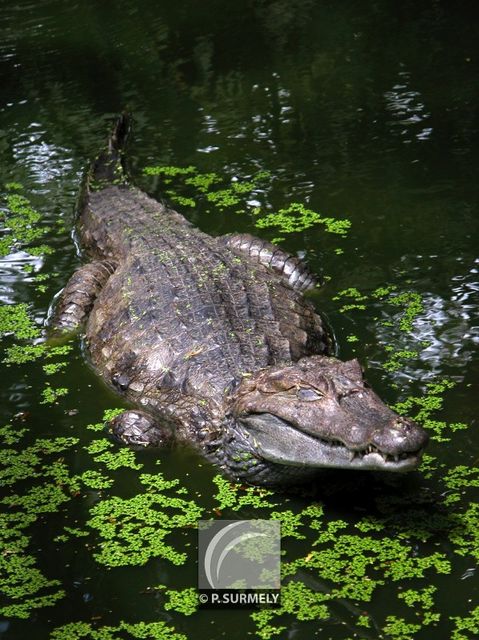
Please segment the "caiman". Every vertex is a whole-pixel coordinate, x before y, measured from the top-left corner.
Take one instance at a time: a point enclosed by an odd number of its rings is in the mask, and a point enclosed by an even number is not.
[[[327,326],[303,292],[316,284],[306,265],[273,244],[245,233],[213,237],[192,226],[182,215],[145,194],[130,183],[124,163],[124,148],[130,125],[127,115],[120,116],[105,148],[89,168],[79,209],[78,235],[90,261],[75,272],[58,299],[53,322],[57,330],[70,331],[83,326],[92,366],[133,406],[112,420],[109,427],[118,439],[131,445],[160,446],[173,441],[192,445],[234,480],[263,485],[285,485],[308,480],[322,468],[407,471],[417,467],[428,438],[422,427],[389,409],[366,383],[358,360],[338,361]]]

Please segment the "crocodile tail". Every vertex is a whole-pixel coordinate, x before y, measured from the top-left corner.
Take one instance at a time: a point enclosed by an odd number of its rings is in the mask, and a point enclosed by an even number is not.
[[[96,157],[91,166],[89,178],[89,187],[94,188],[102,187],[110,184],[126,184],[127,178],[123,155],[124,150],[131,127],[131,116],[124,111],[117,119],[108,140],[106,148]]]

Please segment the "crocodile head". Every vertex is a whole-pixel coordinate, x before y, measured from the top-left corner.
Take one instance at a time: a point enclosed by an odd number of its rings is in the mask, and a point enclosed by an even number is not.
[[[233,416],[244,448],[248,447],[259,461],[306,468],[323,467],[395,471],[409,471],[419,464],[422,452],[428,441],[428,436],[424,429],[409,419],[399,416],[386,406],[364,380],[361,368],[357,360],[343,362],[331,357],[311,356],[300,360],[293,365],[269,367],[244,379],[236,391],[233,403]]]

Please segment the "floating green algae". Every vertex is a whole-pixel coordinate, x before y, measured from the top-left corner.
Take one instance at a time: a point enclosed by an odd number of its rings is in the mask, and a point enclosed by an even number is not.
[[[352,287],[339,291],[332,299],[336,301],[347,297],[351,302],[342,305],[339,311],[342,313],[355,309],[360,310],[365,310],[366,308],[365,302],[368,300],[367,296],[363,294],[357,289]]]
[[[34,609],[55,605],[65,594],[58,580],[44,575],[36,565],[37,559],[28,551],[31,545],[30,530],[40,517],[57,513],[72,499],[81,500],[83,489],[101,492],[114,490],[115,478],[109,474],[127,466],[133,473],[143,466],[134,461],[135,453],[123,447],[115,451],[111,442],[103,438],[95,439],[86,449],[92,463],[105,465],[106,473],[93,468],[86,469],[74,476],[63,458],[63,454],[79,443],[77,438],[36,439],[32,445],[12,448],[21,441],[22,434],[14,431],[13,425],[6,425],[0,432],[9,446],[0,450],[0,478],[2,485],[11,487],[11,492],[0,501],[9,510],[0,517],[2,528],[2,551],[0,560],[3,576],[1,586],[7,602],[0,611],[8,617],[28,618]],[[64,524],[63,533],[52,537],[59,543],[95,537],[92,556],[101,564],[111,567],[143,564],[151,558],[164,558],[178,565],[186,560],[185,552],[176,550],[178,530],[194,527],[202,512],[202,508],[184,497],[186,492],[177,479],[167,481],[159,471],[157,474],[141,474],[138,478],[143,489],[132,498],[122,498],[117,495],[106,496],[91,508],[81,527]],[[173,546],[164,540],[167,536],[172,537]],[[106,416],[114,414],[116,410],[108,410]]]
[[[37,344],[15,344],[7,348],[2,362],[8,366],[13,365],[23,365],[41,359],[46,360],[69,354],[73,350],[73,346],[69,344],[57,346],[45,342]],[[18,339],[24,339],[28,337],[37,337],[41,333],[37,328],[33,326],[26,310],[22,309],[20,315],[17,310],[17,313],[13,315],[20,318],[20,323],[18,328],[10,332]],[[50,382],[46,382],[45,386],[41,392],[41,397],[40,404],[51,405],[57,404],[59,399],[67,395],[69,391],[67,387],[54,387]],[[61,360],[56,362],[46,362],[42,367],[44,373],[48,376],[53,376],[66,370],[68,366],[68,360]]]
[[[110,488],[114,484],[114,480],[109,476],[96,470],[92,469],[88,469],[78,476],[78,478],[86,487],[97,490],[106,489]]]
[[[269,518],[282,521],[283,543],[282,607],[251,612],[251,637],[280,639],[290,630],[338,623],[337,608],[345,605],[357,628],[347,635],[361,637],[361,628],[374,630],[386,637],[408,640],[425,631],[437,635],[449,622],[440,615],[438,603],[444,596],[444,583],[436,578],[447,575],[454,567],[455,556],[477,562],[479,543],[479,509],[474,494],[478,484],[477,468],[463,464],[446,471],[433,456],[425,457],[422,475],[435,485],[435,492],[429,496],[422,485],[416,492],[405,492],[395,500],[385,485],[373,508],[361,514],[353,508],[339,517],[330,503],[307,498],[295,500],[276,491],[232,483],[217,474],[193,501],[191,491],[177,478],[169,479],[160,464],[158,473],[148,473],[144,457],[103,437],[104,423],[123,409],[99,411],[82,433],[81,447],[77,439],[41,438],[21,443],[29,427],[10,419],[0,431],[3,441],[1,478],[10,492],[1,506],[6,509],[2,546],[7,602],[1,611],[6,617],[28,618],[43,608],[61,606],[66,594],[54,567],[45,571],[33,537],[35,527],[51,527],[52,540],[91,562],[126,583],[132,566],[144,577],[144,592],[157,592],[152,615],[168,616],[168,622],[121,622],[107,626],[100,620],[73,622],[53,630],[52,639],[186,638],[172,626],[183,615],[194,623],[197,615],[206,616],[207,612],[196,613],[196,585],[186,584],[174,589],[162,584],[145,569],[149,562],[168,567],[195,561],[191,535],[200,517]],[[57,387],[50,379],[67,371],[70,348],[30,343],[39,337],[29,307],[22,308],[18,335],[10,328],[18,328],[15,321],[7,323],[9,336],[28,343],[8,346],[3,363],[14,366],[36,361],[46,389],[50,387],[55,411],[63,411],[64,396],[54,394]],[[435,420],[443,410],[443,399],[455,382],[441,379],[427,387],[425,393],[398,405],[398,410],[413,414],[439,436],[434,443],[440,448],[443,436],[467,425],[451,425]],[[396,289],[385,287],[367,296],[354,288],[344,289],[341,297],[358,308],[372,298],[382,302],[396,324],[409,334],[422,311],[416,296],[398,294]],[[477,634],[477,610],[473,609],[465,618],[452,617],[448,628],[454,638],[472,640]],[[392,374],[415,356],[412,349],[391,350],[385,347],[385,370]],[[202,194],[198,184],[189,184],[212,206],[205,193],[224,186],[220,179],[206,186]],[[243,195],[239,185],[217,198]],[[389,605],[378,612],[378,604],[385,596]],[[449,541],[446,554],[441,543],[446,537]],[[245,181],[244,194],[251,188],[252,181]],[[183,174],[188,179],[196,177],[194,171]]]
[[[27,427],[21,428],[15,427],[9,423],[0,428],[0,440],[3,446],[7,448],[12,445],[17,444],[28,431]]]
[[[42,216],[37,210],[33,208],[29,199],[18,192],[24,189],[20,183],[8,183],[3,187],[7,193],[0,204],[0,222],[5,232],[0,239],[0,257],[5,256],[21,248],[26,250],[32,255],[42,255],[53,252],[51,248],[46,245],[30,246],[50,233],[50,229],[46,224],[41,224]]]
[[[419,293],[412,291],[397,292],[397,285],[391,285],[377,288],[369,294],[363,293],[355,287],[349,287],[338,292],[332,299],[338,301],[344,299],[349,300],[340,307],[339,311],[343,313],[347,311],[356,310],[366,310],[368,300],[376,301],[381,300],[386,306],[399,307],[400,313],[392,320],[384,320],[380,323],[386,326],[396,326],[402,331],[406,333],[412,333],[414,322],[424,311],[424,307],[421,295]]]
[[[161,622],[141,622],[133,623],[121,622],[115,626],[100,626],[96,627],[89,623],[85,622],[75,622],[66,624],[54,630],[50,636],[51,640],[117,640],[119,637],[143,640],[188,640],[185,635],[176,631],[165,623]]]
[[[47,386],[43,389],[42,393],[42,397],[41,404],[52,404],[56,403],[58,399],[64,396],[68,393],[68,389],[64,387],[57,388],[53,388],[51,385],[47,384]]]
[[[325,217],[317,212],[307,208],[301,203],[293,202],[288,207],[281,209],[274,213],[270,213],[263,217],[258,217],[255,221],[255,226],[260,229],[269,228],[274,228],[281,233],[290,233],[301,232],[314,226],[318,225],[322,225],[327,232],[342,236],[346,235],[351,225],[350,221],[346,219],[338,219],[330,217]]]
[[[406,590],[398,594],[398,597],[406,603],[410,607],[415,610],[416,614],[421,617],[424,625],[439,622],[440,618],[440,614],[431,612],[434,606],[434,600],[433,596],[437,591],[437,586],[431,585],[420,590],[410,589]]]
[[[148,166],[143,169],[143,173],[148,176],[154,176],[161,181],[161,187],[165,186],[164,192],[176,205],[193,207],[199,202],[204,202],[207,206],[212,205],[217,210],[221,211],[227,208],[234,208],[240,205],[245,206],[246,202],[265,179],[269,177],[269,173],[264,171],[258,172],[249,180],[227,179],[214,172],[201,173],[193,166],[182,167],[168,166]]]
[[[117,448],[111,441],[105,438],[95,440],[85,448],[93,457],[94,462],[99,463],[103,463],[108,470],[117,470],[121,468],[129,468],[137,470],[141,469],[142,465],[136,461],[135,452],[125,447]]]
[[[45,459],[46,456],[63,452],[67,450],[78,443],[78,439],[70,437],[59,437],[49,439],[39,438],[31,445],[18,448],[1,447],[0,452],[0,479],[3,485],[12,485],[21,480],[31,478],[39,478],[49,471],[49,466]]]
[[[158,589],[166,589],[165,594],[167,598],[164,605],[165,610],[169,611],[173,610],[187,616],[191,615],[197,611],[199,603],[197,590],[195,587],[191,587],[179,590],[167,589],[162,584]]]
[[[10,335],[19,340],[37,338],[40,334],[40,330],[33,321],[30,316],[29,307],[26,303],[19,303],[0,306],[0,337]]]
[[[270,508],[276,506],[278,502],[269,500],[268,498],[275,495],[275,491],[257,486],[246,486],[234,483],[224,477],[217,474],[213,477],[213,481],[216,485],[218,490],[215,496],[217,503],[216,510],[221,513],[226,509],[230,509],[233,511],[238,511],[243,508],[247,507],[264,508]]]
[[[115,408],[111,409],[104,410],[103,416],[101,421],[97,423],[87,425],[86,428],[92,431],[104,431],[106,423],[108,422],[125,411],[125,408]],[[104,443],[101,450],[108,448]],[[99,445],[94,445],[92,446],[96,447]]]
[[[455,431],[460,430],[467,429],[468,425],[464,423],[448,423],[444,421],[438,420],[432,417],[434,413],[441,410],[443,406],[444,400],[443,394],[448,390],[456,386],[456,382],[447,378],[443,378],[434,382],[426,383],[426,393],[421,396],[410,396],[404,401],[396,403],[392,408],[401,415],[409,415],[416,421],[423,425],[430,432],[433,439],[440,442],[447,442],[451,439],[450,435]],[[445,435],[449,431],[449,435]]]
[[[197,189],[202,193],[208,193],[211,187],[215,184],[222,183],[223,179],[219,175],[215,173],[203,173],[190,177],[185,180],[185,184],[193,186]]]
[[[339,312],[355,310],[366,310],[368,301],[382,301],[385,307],[391,305],[392,309],[399,307],[400,311],[395,316],[393,320],[379,321],[383,325],[394,327],[414,338],[414,321],[425,311],[421,296],[417,292],[406,291],[401,293],[397,291],[397,285],[378,287],[368,295],[353,286],[339,291],[333,299],[336,301],[351,300],[339,308]],[[400,414],[409,416],[424,426],[431,434],[434,440],[444,442],[450,441],[452,432],[468,428],[468,424],[457,422],[447,422],[435,419],[434,414],[441,411],[443,406],[445,393],[456,386],[457,382],[447,378],[441,378],[425,384],[425,393],[420,396],[409,395],[405,401],[397,402],[392,408]],[[390,373],[399,372],[407,361],[420,358],[420,348],[398,348],[391,344],[385,344],[383,348],[388,357],[383,359],[381,368]],[[428,346],[429,342],[420,342],[416,340],[414,344],[421,348]]]
[[[479,633],[479,606],[474,608],[468,616],[464,617],[453,616],[451,619],[455,624],[451,637],[451,640],[474,640]]]
[[[48,364],[43,365],[43,369],[46,374],[49,375],[53,375],[62,371],[69,365],[66,361],[61,361],[63,362],[60,362]]]
[[[384,633],[388,635],[385,636],[396,640],[411,640],[421,629],[421,624],[409,623],[405,621],[405,620],[394,615],[386,617],[386,623],[383,628]]]
[[[277,211],[265,213],[260,205],[248,203],[257,202],[256,198],[265,187],[267,181],[272,179],[269,171],[260,171],[245,179],[240,179],[236,176],[229,180],[214,172],[202,173],[192,166],[185,167],[165,166],[147,166],[142,170],[145,175],[158,177],[167,188],[165,192],[174,203],[191,207],[197,202],[205,202],[207,211],[211,205],[220,212],[229,209],[238,211],[250,209],[254,215],[252,221],[257,229],[273,229],[282,234],[298,233],[320,224],[329,233],[345,237],[352,223],[347,219],[339,219],[322,215],[298,202],[293,202]],[[275,242],[281,242],[284,238],[275,238]]]
[[[250,614],[257,627],[257,636],[266,640],[282,633],[286,614],[301,621],[332,619],[331,606],[341,602],[349,602],[351,607],[357,608],[357,626],[365,625],[368,618],[365,612],[368,605],[384,586],[397,584],[396,596],[412,608],[413,619],[403,621],[402,630],[436,625],[440,618],[434,603],[436,588],[429,585],[431,575],[451,573],[451,563],[445,554],[438,552],[418,554],[418,549],[413,547],[406,536],[401,536],[400,519],[395,531],[387,517],[378,516],[373,522],[368,515],[357,523],[356,528],[360,533],[350,532],[350,523],[344,520],[328,520],[322,507],[308,508],[297,514],[296,526],[303,520],[303,530],[309,541],[310,552],[293,560],[289,558],[289,549],[282,563],[283,586],[281,592],[281,607]],[[401,584],[412,580],[426,582],[423,588],[401,591]],[[384,629],[392,629],[391,633],[399,632],[401,625],[393,628],[393,616],[388,616],[386,610],[383,623]],[[427,527],[427,515],[424,511],[422,524]],[[318,532],[315,539],[311,540],[312,528]]]
[[[399,321],[399,328],[403,331],[408,332],[412,331],[414,321],[424,310],[422,299],[420,294],[416,292],[411,292],[409,291],[389,296],[389,303],[395,306],[401,307],[403,310],[402,316]]]
[[[413,630],[437,624],[438,614],[434,603],[436,592],[426,592],[433,574],[441,575],[451,571],[450,559],[439,551],[413,550],[409,539],[416,537],[424,544],[439,530],[447,531],[458,555],[474,556],[477,545],[478,513],[472,507],[456,515],[455,519],[439,518],[431,534],[431,518],[427,512],[414,516],[406,529],[403,507],[387,500],[377,516],[364,515],[352,527],[349,521],[331,519],[328,508],[317,502],[300,509],[292,507],[291,501],[272,490],[234,484],[218,474],[210,484],[215,504],[208,512],[216,517],[265,517],[280,520],[283,528],[283,575],[282,604],[279,609],[264,609],[250,614],[257,638],[279,637],[294,619],[298,625],[314,621],[328,623],[332,617],[331,606],[344,601],[360,608],[357,618],[358,628],[370,619],[364,610],[386,585],[397,584],[396,598],[411,609],[410,615],[397,616],[385,615],[380,623],[383,631],[392,637],[409,638]],[[39,440],[33,448],[16,452],[12,459],[13,485],[34,474],[48,489],[16,493],[8,504],[23,512],[54,513],[74,497],[79,501],[83,488],[97,492],[98,501],[89,507],[85,518],[74,526],[64,525],[56,540],[78,545],[99,564],[113,570],[130,566],[143,566],[153,559],[174,564],[186,563],[192,551],[184,544],[181,532],[196,527],[196,521],[206,513],[203,503],[186,499],[188,492],[178,479],[168,480],[162,473],[146,474],[135,453],[124,447],[119,447],[105,437],[95,438],[83,449],[91,461],[81,473],[73,476],[65,463],[54,459],[46,465],[43,457],[57,453],[68,442]],[[8,605],[4,612],[11,617],[28,617],[35,608],[52,606],[63,597],[63,592],[55,577],[40,575],[38,595],[19,595],[18,603]],[[170,614],[193,617],[195,613],[195,587],[187,586],[183,589],[162,588],[165,594],[161,607]],[[54,632],[74,635],[80,628],[83,637],[115,637],[120,628],[79,623],[82,627],[65,625]],[[444,478],[445,485],[456,493],[476,485],[477,475],[458,469]],[[126,497],[119,495],[114,474],[118,471],[129,472],[140,484],[135,495]],[[414,402],[407,409],[428,410],[429,418],[443,406],[436,399],[426,403]],[[153,633],[152,627],[129,626],[121,627],[122,634]],[[452,383],[442,382],[430,387],[431,397],[444,395]],[[103,429],[105,421],[123,410],[106,410],[101,421],[89,427],[94,431]],[[413,580],[419,583],[417,590],[401,589],[401,585]],[[303,554],[290,547],[289,541],[304,544]],[[28,537],[20,556],[31,557],[36,570],[35,558],[28,555]],[[43,349],[30,355],[47,358]],[[25,583],[36,584],[34,571]],[[13,430],[6,428],[5,435],[14,439]],[[27,352],[15,351],[19,359],[26,357]]]
[[[198,172],[194,166],[183,167],[171,166],[165,166],[161,165],[159,166],[148,166],[143,169],[145,175],[155,176],[157,175],[164,176],[166,179],[179,176],[180,175],[188,175]]]
[[[73,346],[70,344],[59,346],[55,346],[45,342],[38,344],[29,344],[23,345],[15,344],[5,350],[6,357],[3,358],[2,362],[8,365],[13,364],[23,364],[28,363],[43,357],[47,359],[62,355],[68,355],[73,350]],[[67,361],[63,361],[55,364],[60,364],[62,368],[68,364]]]
[[[156,475],[140,474],[140,480],[146,489],[131,498],[125,499],[115,496],[103,500],[90,510],[90,518],[86,524],[97,532],[101,541],[94,556],[98,562],[110,567],[145,564],[150,558],[164,558],[175,564],[183,564],[186,560],[186,554],[177,550],[164,540],[177,529],[195,526],[202,513],[202,509],[193,500],[187,500],[171,491],[179,484],[179,480],[166,481],[159,471]]]
[[[385,350],[391,354],[388,360],[387,360],[382,364],[382,368],[387,371],[392,372],[400,370],[404,365],[404,361],[412,359],[417,358],[419,354],[419,352],[415,350],[410,350],[404,349],[395,351],[391,345],[386,345]]]
[[[0,449],[0,481],[3,487],[12,487],[13,491],[1,499],[0,503],[5,510],[0,516],[0,562],[1,574],[0,585],[7,602],[0,610],[6,617],[28,618],[34,609],[51,606],[66,595],[58,580],[46,577],[37,566],[37,560],[30,550],[31,540],[28,531],[44,514],[55,513],[60,507],[71,499],[72,492],[79,487],[70,477],[67,467],[54,457],[66,451],[78,442],[75,438],[38,439],[31,445],[20,450],[11,448],[16,439],[11,437],[12,429],[1,432],[7,447]],[[39,484],[27,485],[22,489],[23,482],[37,479]]]

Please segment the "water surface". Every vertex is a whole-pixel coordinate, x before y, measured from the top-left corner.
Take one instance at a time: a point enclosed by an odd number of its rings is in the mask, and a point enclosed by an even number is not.
[[[391,405],[416,397],[408,412],[427,421],[433,437],[423,471],[398,479],[343,473],[325,474],[308,494],[265,496],[273,506],[238,503],[248,492],[238,489],[226,507],[219,496],[215,470],[190,451],[142,452],[127,458],[97,460],[105,434],[85,427],[101,422],[104,410],[122,405],[89,368],[80,339],[68,355],[51,359],[68,364],[50,376],[44,369],[49,359],[2,367],[0,398],[3,422],[13,425],[5,438],[6,478],[3,570],[8,577],[1,635],[4,639],[45,638],[109,637],[266,638],[442,638],[472,627],[478,600],[478,441],[477,431],[479,215],[478,208],[478,26],[473,2],[321,2],[284,0],[225,3],[108,2],[45,0],[4,5],[0,14],[0,74],[1,78],[0,183],[6,198],[15,182],[49,229],[42,241],[55,251],[34,256],[26,245],[3,257],[0,266],[0,298],[7,305],[27,303],[31,318],[42,328],[52,299],[81,261],[71,237],[79,187],[85,167],[103,143],[115,114],[128,107],[136,120],[128,155],[134,181],[157,198],[172,197],[167,188],[195,197],[195,207],[177,207],[200,228],[214,235],[243,230],[271,239],[282,235],[282,247],[305,258],[326,283],[312,298],[334,328],[341,358],[358,357],[377,390]],[[253,619],[250,611],[200,611],[187,615],[170,607],[169,591],[196,587],[195,516],[191,510],[191,526],[173,526],[164,540],[186,559],[176,566],[148,536],[139,506],[129,535],[124,511],[133,497],[157,494],[195,501],[204,518],[272,517],[283,521],[284,564],[298,561],[283,582],[290,585],[282,615]],[[237,206],[218,209],[201,196],[142,173],[146,165],[195,166],[200,173],[216,172],[227,186],[267,171],[269,176]],[[292,234],[257,228],[258,219],[296,202],[329,217],[352,221],[346,238],[326,233],[321,224]],[[179,485],[148,490],[140,475],[159,473]],[[142,636],[140,623],[164,622],[171,631]],[[54,402],[41,404],[46,387],[68,390]],[[88,471],[100,473],[108,486],[95,487]],[[7,334],[1,347],[26,343]],[[117,544],[120,551],[115,560],[101,553]],[[409,327],[400,323],[415,302]],[[56,451],[40,443],[60,438]],[[114,632],[122,620],[133,627]],[[456,637],[475,638],[477,629]],[[381,297],[372,295],[380,287],[388,288]],[[80,621],[91,626],[62,627]],[[108,524],[121,523],[108,534]]]

